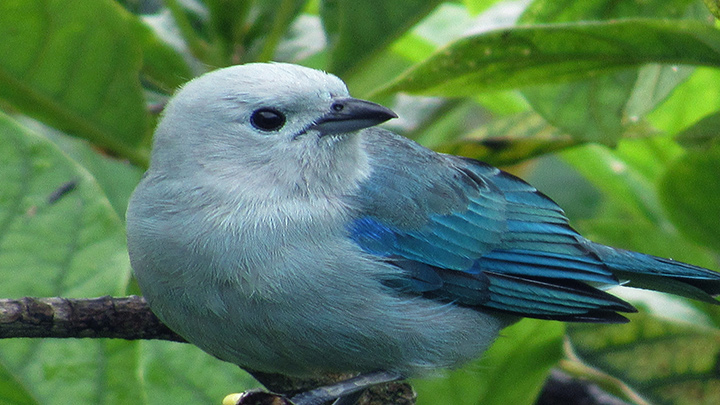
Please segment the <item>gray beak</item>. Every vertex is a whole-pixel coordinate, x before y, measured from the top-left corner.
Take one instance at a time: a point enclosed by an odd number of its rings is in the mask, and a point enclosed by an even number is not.
[[[331,106],[331,110],[324,115],[313,124],[310,129],[318,130],[322,136],[333,134],[347,133],[379,124],[393,118],[397,118],[397,115],[391,110],[378,104],[363,100],[347,97],[349,98],[336,98]]]

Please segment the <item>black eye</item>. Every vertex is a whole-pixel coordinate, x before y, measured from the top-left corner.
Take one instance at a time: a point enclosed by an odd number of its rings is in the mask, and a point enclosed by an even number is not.
[[[281,128],[286,123],[286,117],[280,112],[274,109],[268,108],[262,108],[254,111],[249,121],[254,127],[264,131],[275,131]]]

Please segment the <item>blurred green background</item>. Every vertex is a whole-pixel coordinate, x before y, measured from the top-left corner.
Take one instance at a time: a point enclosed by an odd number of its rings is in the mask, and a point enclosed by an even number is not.
[[[578,231],[598,242],[720,269],[720,40],[718,0],[538,0],[534,1],[232,0],[2,0],[0,8],[0,298],[39,296],[85,297],[136,294],[125,246],[124,213],[129,195],[147,166],[153,129],[163,102],[184,82],[213,68],[255,61],[287,61],[333,72],[347,82],[353,95],[383,103],[401,115],[385,126],[439,151],[480,159],[522,176],[562,205]],[[413,381],[421,404],[533,404],[551,368],[591,380],[630,403],[720,404],[720,311],[714,306],[622,287],[614,291],[642,309],[627,325],[601,326],[525,320],[506,330],[485,357],[460,370],[439,373],[437,377]],[[219,404],[225,395],[258,385],[247,374],[188,345],[153,341],[12,339],[0,341],[0,404]]]

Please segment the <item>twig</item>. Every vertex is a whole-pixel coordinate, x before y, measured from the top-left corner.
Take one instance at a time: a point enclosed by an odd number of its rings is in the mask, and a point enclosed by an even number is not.
[[[0,299],[0,338],[114,338],[130,340],[143,339],[157,339],[183,342],[185,340],[173,332],[158,320],[151,311],[142,297],[134,296],[115,298],[107,296],[96,298],[86,299],[42,298]]]

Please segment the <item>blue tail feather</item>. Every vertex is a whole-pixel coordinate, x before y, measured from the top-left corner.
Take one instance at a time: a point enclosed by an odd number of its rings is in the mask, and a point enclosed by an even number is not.
[[[588,249],[596,254],[625,286],[655,290],[715,304],[720,303],[712,297],[720,294],[720,273],[700,267],[660,257],[605,246],[591,242],[587,242]]]

